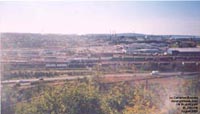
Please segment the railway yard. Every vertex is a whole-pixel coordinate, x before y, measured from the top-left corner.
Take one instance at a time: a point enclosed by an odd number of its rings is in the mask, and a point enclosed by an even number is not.
[[[200,42],[200,38],[193,36],[159,36],[136,34],[119,34],[111,35],[107,34],[97,35],[58,35],[26,34],[5,33],[2,34],[1,47],[1,67],[2,81],[7,82],[14,80],[24,80],[28,79],[33,80],[46,79],[60,77],[73,77],[83,77],[81,76],[90,77],[98,74],[105,77],[105,76],[110,75],[120,74],[123,79],[123,74],[137,75],[145,73],[147,77],[152,76],[151,71],[158,71],[165,74],[175,73],[179,74],[184,72],[191,73],[200,72],[200,50],[199,46]]]

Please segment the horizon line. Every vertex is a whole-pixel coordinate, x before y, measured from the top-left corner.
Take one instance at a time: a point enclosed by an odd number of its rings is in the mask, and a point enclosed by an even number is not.
[[[200,37],[200,35],[186,34],[154,34],[144,33],[130,32],[117,32],[103,33],[104,32],[100,33],[85,33],[81,34],[77,33],[55,33],[57,32],[53,33],[49,33],[35,32],[0,32],[0,34],[34,34],[49,35],[49,34],[56,35],[75,35],[79,36],[84,35],[103,35],[107,34],[112,35],[117,34],[115,35],[120,34],[133,34],[144,35],[148,35],[163,36],[196,36]]]

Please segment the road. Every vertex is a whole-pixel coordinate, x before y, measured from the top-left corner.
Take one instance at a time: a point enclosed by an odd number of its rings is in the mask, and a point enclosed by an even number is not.
[[[129,77],[131,78],[132,77],[138,80],[141,79],[150,78],[148,79],[155,78],[162,78],[172,76],[184,76],[195,75],[199,75],[200,77],[200,72],[185,72],[184,74],[180,72],[167,72],[163,73],[159,73],[155,75],[151,75],[150,73],[142,73],[126,74],[107,74],[99,77],[103,78],[107,78],[112,77],[116,78]],[[46,78],[42,78],[42,82],[43,81],[53,81],[70,80],[86,78],[89,78],[93,76],[60,76],[62,77]],[[9,80],[1,81],[1,84],[6,84],[23,83],[28,83],[40,81],[41,79],[33,78],[35,79],[29,79],[13,80]]]

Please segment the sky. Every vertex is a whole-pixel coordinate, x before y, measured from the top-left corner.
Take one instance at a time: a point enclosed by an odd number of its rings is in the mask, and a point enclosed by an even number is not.
[[[170,35],[200,35],[200,2],[176,2],[172,1],[164,2],[159,1],[155,2],[144,2],[128,1],[124,2],[120,1],[116,2],[112,1],[105,2],[95,1],[97,2],[87,1],[62,1],[58,2],[54,1],[49,2],[45,1],[25,2],[4,2],[0,1],[0,32],[11,32],[34,33],[51,33],[74,34],[103,33],[142,33],[147,34]]]

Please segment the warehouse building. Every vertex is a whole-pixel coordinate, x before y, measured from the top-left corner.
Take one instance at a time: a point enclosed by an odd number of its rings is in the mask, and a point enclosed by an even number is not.
[[[200,48],[170,48],[167,50],[167,54],[172,55],[177,55],[192,56],[200,56]]]

